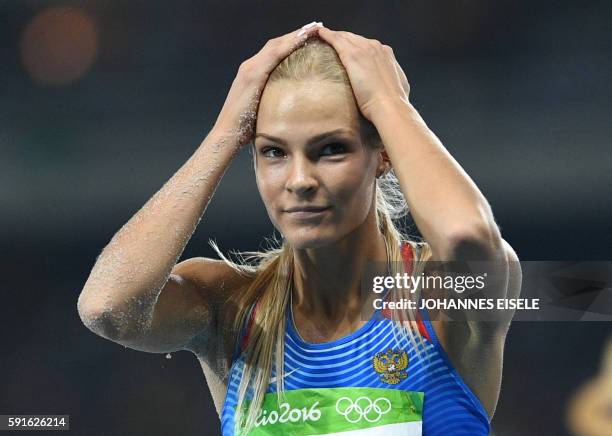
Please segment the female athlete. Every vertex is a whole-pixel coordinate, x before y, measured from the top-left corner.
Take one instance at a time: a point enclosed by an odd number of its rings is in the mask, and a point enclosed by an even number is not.
[[[520,271],[514,250],[502,239],[490,207],[482,193],[428,127],[410,102],[408,81],[390,46],[349,32],[331,30],[318,23],[312,24],[267,42],[257,54],[242,63],[215,124],[197,150],[164,186],[119,230],[98,258],[78,300],[79,315],[87,327],[101,336],[134,349],[157,353],[191,350],[199,359],[221,420],[222,435],[260,434],[315,435],[487,435],[500,391],[504,342],[511,318],[495,322],[433,320],[427,309],[382,310],[373,306],[374,293],[362,292],[363,271],[373,265],[384,265],[383,273],[433,274],[426,261],[486,261],[500,279],[487,289],[488,297],[507,298],[519,295]],[[193,258],[177,263],[231,160],[244,145],[251,143],[257,186],[271,221],[283,237],[279,246],[232,261],[215,248],[223,260]],[[405,215],[409,208],[423,239],[410,238],[397,228],[394,220]],[[397,297],[398,289],[390,289],[383,298]]]

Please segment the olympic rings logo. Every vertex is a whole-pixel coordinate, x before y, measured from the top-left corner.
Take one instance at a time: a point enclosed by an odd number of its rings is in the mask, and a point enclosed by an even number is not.
[[[354,401],[348,397],[341,397],[336,403],[336,409],[337,413],[345,417],[347,421],[353,424],[359,422],[363,419],[371,423],[377,422],[386,414],[391,410],[391,403],[388,398],[382,397],[378,398],[374,401],[365,396],[360,396]]]

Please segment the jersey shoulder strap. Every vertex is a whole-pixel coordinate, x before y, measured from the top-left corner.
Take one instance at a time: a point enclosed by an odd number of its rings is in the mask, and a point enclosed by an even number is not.
[[[409,275],[413,274],[416,260],[419,256],[421,248],[421,245],[417,243],[413,244],[406,241],[401,244],[400,250],[404,264],[404,271]],[[416,318],[416,324],[420,335],[427,339],[431,342],[431,338],[425,324],[422,314],[420,310],[416,310],[414,313]],[[392,318],[390,309],[383,309],[382,313],[384,317],[390,319]]]
[[[248,344],[252,329],[254,324],[255,316],[261,304],[261,300],[257,300],[255,304],[251,305],[247,319],[245,328],[244,328],[240,342],[240,353],[244,352]]]

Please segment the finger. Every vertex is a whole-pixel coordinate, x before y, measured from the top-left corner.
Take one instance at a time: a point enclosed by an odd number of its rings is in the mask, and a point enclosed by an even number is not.
[[[338,31],[339,34],[347,39],[348,41],[356,46],[363,48],[369,48],[373,47],[379,50],[383,48],[383,44],[379,40],[367,38],[361,35],[346,31]]]
[[[259,58],[265,65],[268,73],[275,68],[278,63],[291,54],[294,50],[303,45],[306,40],[317,32],[317,29],[321,27],[322,23],[313,22],[300,28],[281,36],[268,40],[264,46],[259,51],[255,57]]]
[[[318,22],[314,21],[310,23],[305,25],[300,29],[298,29],[297,34],[298,37],[302,36],[302,35],[307,33],[316,32],[316,29],[322,27],[322,22]]]
[[[266,42],[263,48],[280,49],[289,50],[294,49],[311,36],[316,34],[317,29],[323,24],[314,22],[279,37],[273,38]]]
[[[384,45],[385,49],[389,55],[393,62],[398,76],[401,82],[402,86],[406,92],[409,92],[410,87],[405,73],[398,62],[391,47]]]
[[[393,51],[391,47],[387,45],[383,45],[383,48],[386,54],[393,65],[396,73],[397,77],[403,85],[403,72],[400,67],[394,55]]]
[[[383,49],[395,60],[395,57],[393,49],[389,46],[387,45],[383,45]]]
[[[350,41],[345,32],[339,31],[334,31],[324,26],[318,29],[318,35],[332,46],[338,53],[338,55],[342,57],[342,54],[354,46],[354,43]]]
[[[392,47],[383,44],[382,46],[384,50],[387,54],[393,63],[398,77],[403,86],[405,90],[408,85],[407,78],[403,70],[397,61]]]
[[[407,77],[402,69],[396,61],[396,65],[400,75],[404,89],[408,91],[410,87],[408,82]]]
[[[344,38],[351,44],[358,47],[360,46],[364,46],[368,41],[366,38],[356,34],[346,31],[338,31],[339,34]]]

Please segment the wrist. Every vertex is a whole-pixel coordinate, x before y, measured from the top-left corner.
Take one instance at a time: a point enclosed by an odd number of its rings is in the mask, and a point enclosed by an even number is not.
[[[397,116],[406,116],[415,120],[420,118],[418,112],[408,100],[398,97],[398,98],[379,100],[371,107],[371,121],[376,126],[381,123]]]
[[[209,132],[203,140],[201,145],[208,149],[212,149],[216,152],[223,151],[229,151],[233,154],[238,152],[242,146],[238,132],[234,129],[225,128],[215,125]]]

